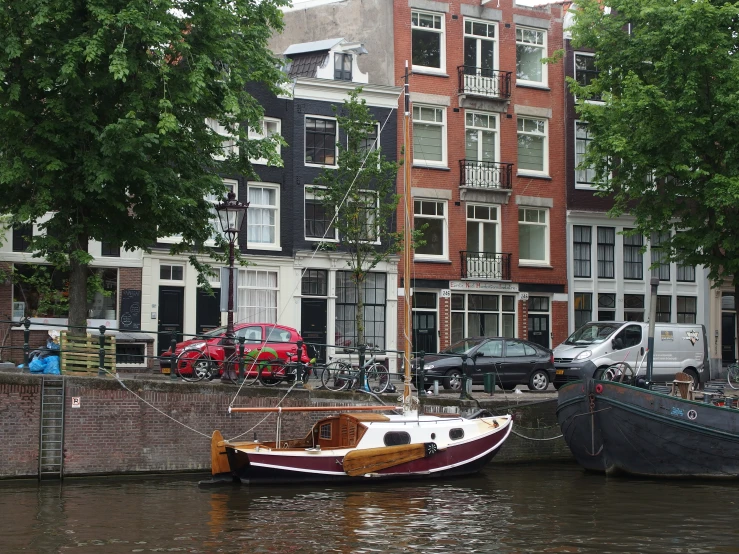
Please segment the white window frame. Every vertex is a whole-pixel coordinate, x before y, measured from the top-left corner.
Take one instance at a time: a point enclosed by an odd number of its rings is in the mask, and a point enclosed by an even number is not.
[[[522,225],[543,226],[545,230],[544,237],[544,254],[545,260],[525,259],[521,257],[520,244],[520,231],[519,234],[518,253],[519,257],[519,265],[526,266],[550,266],[550,209],[546,208],[526,206],[518,206],[518,229]],[[520,221],[520,213],[523,209],[524,212],[531,211],[535,211],[539,212],[539,219],[544,212],[545,221],[542,225],[541,221],[535,222],[529,222],[525,221],[526,218],[524,214],[524,221]]]
[[[259,124],[261,129],[261,133],[250,128],[248,132],[248,138],[251,140],[261,140],[276,135],[281,136],[281,119],[272,117],[265,117],[260,120]],[[261,165],[268,165],[268,160],[264,158],[263,158],[249,160],[252,164]],[[267,132],[267,124],[274,124],[276,128],[274,132]],[[276,154],[281,155],[281,144],[278,143],[276,149]]]
[[[472,130],[477,131],[478,139],[478,157],[476,161],[488,161],[481,159],[481,151],[482,145],[481,134],[486,132],[494,134],[494,146],[495,150],[493,159],[489,161],[498,162],[500,158],[500,144],[499,121],[498,114],[486,112],[480,112],[472,110],[465,110],[465,160],[466,158],[466,138],[468,130]],[[474,117],[484,117],[488,119],[488,124],[493,120],[495,125],[492,129],[489,127],[479,127],[474,124]],[[467,117],[470,114],[473,118],[473,124],[468,126]]]
[[[245,323],[276,323],[279,314],[280,298],[280,292],[279,288],[280,284],[280,277],[278,269],[266,268],[255,269],[247,268],[239,269],[238,281],[237,306],[236,308],[238,321]],[[245,302],[248,297],[250,290],[255,292],[257,298],[261,297],[269,301],[270,292],[274,294],[275,302],[274,306],[260,306],[258,301],[253,306],[241,301],[243,292]],[[258,283],[258,278],[260,273],[275,274],[275,286],[271,287],[266,287]],[[257,285],[249,286],[249,275],[253,273],[257,281]],[[253,315],[255,319],[247,315],[250,308],[258,310]],[[273,311],[274,319],[270,318],[268,311]]]
[[[249,208],[246,215],[247,219],[247,248],[257,250],[281,250],[280,243],[280,185],[275,183],[249,181],[247,184],[247,198],[249,202]],[[254,242],[250,239],[248,230],[249,226],[249,221],[255,209],[272,210],[275,212],[275,232],[274,241],[270,243]],[[275,191],[275,205],[273,206],[256,204],[252,199],[251,191],[253,188],[266,189],[270,189]]]
[[[340,133],[338,120],[334,117],[310,114],[305,114],[303,122],[303,145],[304,165],[309,167],[328,168],[338,168],[338,144]],[[306,123],[309,118],[314,119],[333,120],[336,124],[336,130],[334,147],[335,151],[334,155],[335,163],[333,165],[308,162],[306,157],[307,153],[307,127]]]
[[[206,118],[205,123],[214,133],[224,137],[223,143],[223,150],[224,154],[238,156],[239,152],[239,148],[230,132],[214,118]],[[213,158],[217,160],[225,160],[227,155],[214,155]]]
[[[499,57],[498,26],[497,22],[488,21],[465,17],[463,19],[463,48],[464,46],[464,40],[468,38],[474,39],[478,42],[476,50],[476,68],[481,68],[480,56],[481,52],[480,45],[480,41],[488,41],[493,43],[493,71],[497,71],[499,66]],[[467,21],[473,24],[481,24],[494,29],[494,37],[484,37],[479,35],[467,33],[466,28]]]
[[[414,253],[414,259],[421,260],[428,260],[449,261],[449,223],[448,218],[449,214],[448,207],[448,201],[439,199],[416,197],[413,198],[414,206],[414,228],[416,219],[426,220],[433,219],[443,220],[443,251],[441,255],[435,254],[430,254]],[[429,203],[433,203],[437,204],[436,212],[438,212],[438,203],[444,205],[444,216],[419,214],[415,214],[415,202]]]
[[[305,223],[306,217],[305,212],[306,200],[314,200],[317,198],[314,192],[311,192],[311,189],[325,189],[325,187],[320,187],[313,185],[305,185],[304,188],[303,217],[303,233],[305,241],[318,242],[330,242],[335,243],[339,242],[338,230],[334,225],[334,231],[333,236],[327,234],[325,238],[313,237],[309,237],[305,235]]]
[[[184,283],[186,276],[186,269],[185,264],[173,263],[162,263],[160,262],[159,266],[158,281],[166,283]],[[182,279],[174,279],[171,277],[172,273],[172,268],[177,267],[182,268]],[[161,269],[164,267],[170,267],[170,278],[165,278],[161,277]]]
[[[467,202],[466,210],[465,211],[466,223],[473,222],[477,223],[478,243],[482,243],[482,237],[480,234],[484,224],[491,224],[495,226],[495,242],[493,254],[501,254],[501,214],[502,216],[501,206],[496,204],[491,204]],[[495,210],[496,215],[494,220],[490,218],[486,219],[479,218],[475,216],[470,217],[468,212],[470,207],[474,208],[479,207],[487,208],[489,210]]]
[[[446,43],[445,14],[442,12],[436,12],[424,10],[413,9],[411,12],[411,61],[412,59],[413,31],[415,27],[423,31],[438,33],[440,36],[440,68],[428,66],[424,66],[412,64],[412,69],[414,72],[427,73],[433,73],[442,75],[446,75]],[[421,14],[430,16],[440,19],[440,29],[416,26],[413,22],[413,18],[414,14]]]
[[[519,45],[531,46],[539,48],[542,50],[541,57],[543,59],[547,57],[547,45],[548,35],[547,30],[538,28],[516,25],[516,48]],[[519,78],[517,73],[516,76],[516,83],[519,84],[537,87],[548,87],[548,65],[542,62],[541,75],[541,81],[536,81]],[[524,42],[518,38],[518,30],[538,33],[542,33],[543,35],[542,45],[534,44],[528,42]],[[518,55],[515,60],[518,64]]]
[[[413,165],[432,167],[441,167],[448,168],[447,145],[447,120],[446,107],[440,106],[413,103],[412,112],[412,125],[415,127],[417,121],[419,125],[429,125],[441,127],[441,142],[442,150],[441,155],[442,159],[441,161],[421,159],[417,158],[415,146],[413,146]],[[441,114],[441,122],[436,121],[432,122],[414,118],[415,108],[419,108],[419,115],[421,110],[426,109],[436,110],[436,114]]]
[[[518,163],[517,166],[517,175],[530,176],[540,176],[549,177],[549,163],[548,134],[548,120],[545,118],[532,117],[526,116],[517,116],[517,161],[519,155],[518,136],[523,134],[532,136],[543,137],[542,153],[543,157],[542,171],[527,169],[522,169]],[[518,122],[522,120],[530,120],[543,122],[544,126],[544,130],[543,134],[536,132],[522,130],[518,130]]]
[[[588,122],[581,120],[575,120],[574,124],[575,148],[575,156],[574,160],[575,164],[575,188],[585,190],[595,190],[594,181],[592,183],[588,182],[583,182],[578,180],[578,173],[582,171],[577,169],[579,162],[579,156],[583,155],[587,150],[587,146],[590,141],[592,141],[592,138],[584,138],[578,137],[578,126],[584,126],[587,134]],[[585,152],[579,155],[577,146],[579,141],[583,141],[586,143]],[[593,172],[593,179],[595,179],[594,168],[593,170],[592,166],[585,170]]]

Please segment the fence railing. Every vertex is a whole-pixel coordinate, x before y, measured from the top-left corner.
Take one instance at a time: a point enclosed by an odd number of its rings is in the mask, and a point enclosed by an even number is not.
[[[512,172],[513,164],[509,163],[482,161],[464,159],[460,161],[460,186],[466,187],[490,189],[505,189],[510,190],[512,187]]]
[[[488,279],[491,280],[510,280],[510,265],[511,253],[497,253],[466,251],[461,251],[462,278]]]
[[[464,94],[492,98],[499,98],[503,99],[510,98],[511,92],[511,71],[501,71],[472,66],[458,66],[459,84],[459,93]]]

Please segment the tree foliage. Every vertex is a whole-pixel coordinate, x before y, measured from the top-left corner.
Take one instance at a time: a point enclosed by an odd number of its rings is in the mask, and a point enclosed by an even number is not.
[[[364,100],[360,98],[362,88],[350,92],[342,110],[336,110],[339,127],[346,133],[346,142],[338,141],[339,154],[336,169],[326,169],[314,182],[315,186],[310,190],[326,206],[330,207],[327,212],[335,213],[334,221],[325,238],[333,239],[337,231],[340,245],[348,254],[347,264],[357,287],[357,307],[356,312],[357,344],[365,344],[364,296],[364,284],[368,273],[380,263],[399,250],[400,236],[393,228],[399,197],[394,190],[398,164],[387,160],[378,146],[379,127]]]
[[[735,288],[739,288],[739,92],[739,3],[705,0],[578,0],[572,33],[574,47],[593,49],[598,75],[587,87],[569,82],[578,99],[601,97],[602,103],[579,101],[577,107],[581,119],[587,120],[591,140],[583,166],[595,167],[599,189],[614,198],[613,216],[628,213],[636,217],[636,231],[645,235],[677,231],[662,248],[673,261],[708,267],[711,278],[719,282],[732,275]]]
[[[266,46],[273,29],[282,29],[281,6],[287,5],[287,0],[232,0],[224,3],[207,0],[16,0],[0,4],[0,213],[11,214],[11,223],[39,222],[44,236],[34,238],[32,249],[56,265],[70,264],[70,325],[84,325],[89,239],[147,251],[161,236],[181,235],[182,239],[171,252],[191,254],[191,261],[198,265],[196,254],[206,252],[205,242],[213,237],[211,205],[204,197],[224,198],[226,190],[221,175],[254,175],[249,159],[277,159],[274,140],[247,141],[247,127],[257,128],[263,110],[245,88],[248,82],[261,81],[277,93],[282,76],[278,63]],[[217,121],[232,137],[238,149],[224,148],[224,139],[205,120]]]

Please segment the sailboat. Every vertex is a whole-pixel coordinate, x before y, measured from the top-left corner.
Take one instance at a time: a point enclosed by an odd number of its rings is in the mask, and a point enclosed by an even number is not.
[[[412,306],[410,300],[410,278],[413,253],[411,240],[412,210],[410,163],[404,165],[404,208],[405,214],[403,259],[405,272],[404,384],[401,405],[348,406],[330,407],[321,406],[299,407],[232,407],[230,413],[278,413],[274,441],[262,442],[255,440],[224,440],[219,431],[214,431],[211,442],[212,482],[233,481],[244,483],[353,482],[369,479],[382,480],[394,478],[435,478],[465,475],[477,472],[496,455],[511,432],[512,420],[511,415],[465,418],[457,416],[443,417],[419,413],[419,404],[411,389],[411,336]],[[290,412],[338,412],[317,421],[306,436],[284,440],[281,435],[281,415]],[[404,100],[404,143],[410,145],[410,103],[408,65],[406,61]]]

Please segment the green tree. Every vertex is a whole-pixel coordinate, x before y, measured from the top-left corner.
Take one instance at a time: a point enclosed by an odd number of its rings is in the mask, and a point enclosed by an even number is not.
[[[288,0],[214,2],[206,0],[16,0],[0,4],[0,212],[11,215],[11,224],[40,221],[44,235],[33,239],[33,251],[58,266],[68,264],[70,272],[69,325],[85,325],[90,239],[147,251],[159,237],[179,234],[182,238],[171,253],[186,253],[201,272],[209,266],[197,255],[209,253],[222,260],[221,250],[207,249],[203,244],[213,237],[211,204],[205,197],[224,198],[226,191],[220,175],[254,175],[249,158],[277,160],[275,140],[247,140],[247,127],[256,128],[264,111],[245,89],[248,82],[261,82],[276,93],[283,78],[278,63],[266,46],[272,30],[283,28],[280,7],[288,4]]]
[[[398,163],[388,161],[377,146],[379,127],[364,100],[360,98],[362,90],[360,86],[350,93],[341,110],[336,110],[339,127],[346,133],[346,142],[338,141],[339,156],[336,169],[325,169],[313,183],[317,186],[310,190],[336,216],[327,234],[333,239],[333,232],[338,232],[340,245],[348,254],[347,264],[357,291],[356,322],[357,344],[365,345],[364,288],[367,274],[379,264],[397,252],[401,236],[393,229],[399,197],[395,192],[395,186]]]
[[[636,219],[636,232],[647,235],[677,231],[662,247],[671,260],[687,265],[705,265],[716,284],[732,277],[736,299],[739,295],[739,3],[709,0],[578,0],[572,33],[574,47],[594,49],[598,75],[587,87],[570,80],[571,88],[579,99],[601,96],[603,103],[578,102],[577,109],[581,119],[587,120],[591,139],[583,166],[595,167],[599,189],[615,201],[611,215],[632,214]]]

